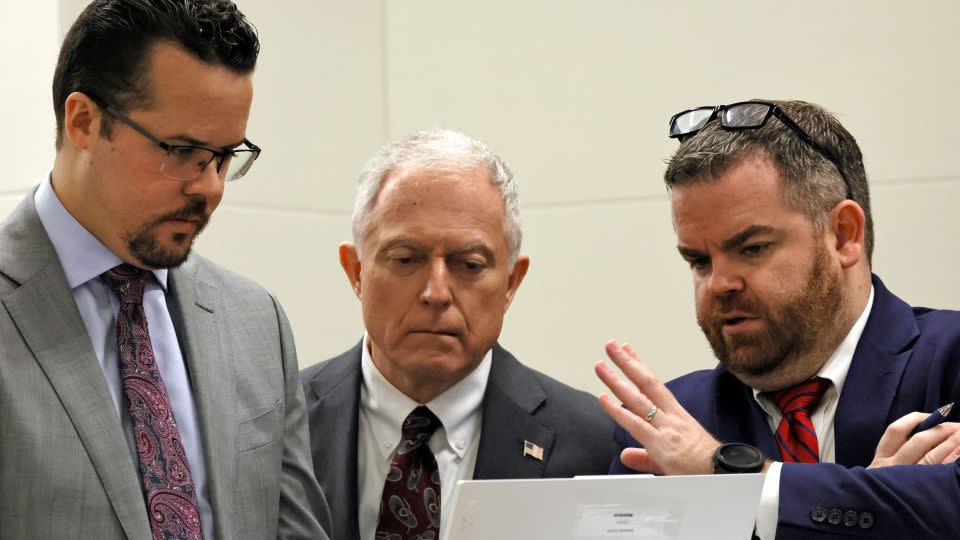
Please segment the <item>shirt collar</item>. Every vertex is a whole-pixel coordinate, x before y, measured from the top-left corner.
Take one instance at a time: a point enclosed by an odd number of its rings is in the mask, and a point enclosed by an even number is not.
[[[60,261],[69,285],[73,289],[99,276],[104,272],[124,262],[85,228],[65,209],[54,190],[48,175],[38,188],[34,196],[34,201],[39,217]],[[166,292],[168,269],[157,269],[152,271],[158,283]]]
[[[853,359],[856,348],[872,309],[874,297],[874,288],[872,287],[864,310],[844,339],[820,369],[816,376],[830,380],[836,391],[836,396],[840,394]],[[762,395],[760,391],[753,389],[754,398],[759,402]]]
[[[479,433],[481,422],[480,410],[492,363],[492,351],[488,351],[479,365],[465,378],[425,405],[441,420],[445,445],[459,457],[463,458],[471,442]],[[420,404],[408,397],[390,383],[380,372],[373,362],[369,350],[369,339],[365,334],[361,360],[362,383],[361,388],[361,409],[366,413],[379,449],[383,452],[385,461],[389,459],[401,437],[401,424],[408,414]]]

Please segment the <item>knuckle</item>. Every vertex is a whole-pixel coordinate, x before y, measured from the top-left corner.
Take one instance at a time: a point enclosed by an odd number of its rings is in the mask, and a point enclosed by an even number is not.
[[[645,371],[647,372],[641,374],[640,379],[644,386],[655,386],[660,384],[660,381],[658,377],[650,371]]]

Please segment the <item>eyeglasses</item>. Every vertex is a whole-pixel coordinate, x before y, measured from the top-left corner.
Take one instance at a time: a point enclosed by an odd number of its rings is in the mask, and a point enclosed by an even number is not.
[[[245,146],[226,150],[218,150],[196,145],[176,145],[165,142],[128,117],[99,97],[89,92],[83,92],[89,97],[104,111],[111,116],[129,126],[166,152],[160,164],[161,173],[170,178],[182,181],[190,181],[198,178],[209,164],[215,161],[216,170],[220,177],[228,181],[239,179],[247,173],[261,152],[260,148],[245,138],[242,143]]]
[[[775,116],[795,133],[806,143],[835,166],[846,186],[846,198],[853,199],[851,186],[836,156],[827,148],[819,144],[794,121],[776,104],[760,101],[747,101],[726,105],[700,107],[681,112],[672,116],[669,123],[669,137],[682,140],[686,137],[693,136],[719,115],[721,128],[732,131],[761,128],[771,116]]]

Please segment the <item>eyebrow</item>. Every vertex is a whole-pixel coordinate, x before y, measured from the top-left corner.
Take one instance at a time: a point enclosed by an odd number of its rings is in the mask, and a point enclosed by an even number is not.
[[[218,149],[211,146],[208,142],[196,139],[188,135],[182,134],[169,136],[168,140],[172,140],[181,141],[191,146],[198,146],[211,149],[223,151],[234,149],[244,143],[246,139],[243,139],[238,142],[222,146]]]
[[[398,248],[408,248],[417,250],[421,250],[422,246],[418,243],[406,237],[396,237],[388,240],[378,249],[378,253],[383,253],[391,249]]]
[[[461,247],[455,250],[448,255],[460,255],[470,253],[479,253],[492,262],[496,264],[496,257],[493,251],[485,244],[481,242],[474,242]]]
[[[470,253],[479,253],[491,261],[496,261],[495,253],[488,246],[481,242],[474,242],[459,247],[445,255],[448,257]],[[378,249],[378,253],[383,253],[389,250],[397,248],[407,248],[415,250],[424,250],[424,247],[419,243],[407,237],[399,236],[388,240]]]
[[[744,244],[754,236],[761,234],[768,234],[776,231],[773,227],[765,225],[753,225],[750,226],[721,243],[720,247],[722,251],[729,251],[738,247]],[[680,245],[676,246],[682,256],[692,258],[698,257],[703,255],[702,251]]]

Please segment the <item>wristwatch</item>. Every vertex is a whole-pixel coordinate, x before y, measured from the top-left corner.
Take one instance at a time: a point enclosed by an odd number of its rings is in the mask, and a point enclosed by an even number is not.
[[[759,472],[763,469],[764,461],[764,455],[756,448],[746,443],[723,443],[715,452],[714,459],[715,467],[714,474],[747,473],[752,473]]]

